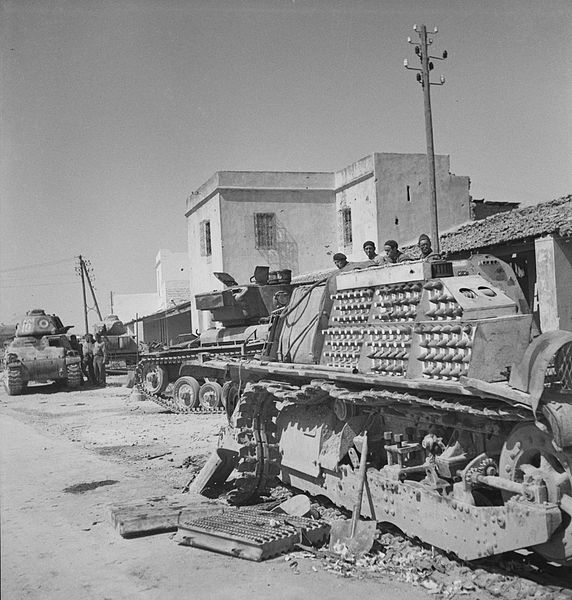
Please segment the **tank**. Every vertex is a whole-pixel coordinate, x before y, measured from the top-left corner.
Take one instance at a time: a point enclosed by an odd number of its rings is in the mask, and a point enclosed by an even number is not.
[[[110,314],[103,320],[93,325],[93,330],[94,334],[100,333],[105,339],[107,343],[107,352],[108,362],[107,371],[111,373],[116,372],[124,372],[130,369],[134,369],[138,359],[138,349],[137,344],[133,336],[127,334],[127,330],[124,324],[117,315]]]
[[[462,261],[412,262],[338,273],[324,279],[292,287],[288,302],[254,324],[255,315],[247,311],[249,323],[206,331],[193,355],[155,357],[156,388],[177,373],[173,394],[183,401],[210,384],[225,388],[229,425],[220,445],[239,456],[230,499],[239,505],[260,496],[275,478],[314,497],[327,498],[335,504],[351,510],[355,499],[360,453],[367,435],[367,484],[362,516],[399,527],[405,533],[468,561],[527,547],[551,561],[572,565],[572,332],[561,331],[539,333],[512,269],[493,256],[481,255]],[[231,292],[210,295],[209,307],[234,323],[236,296]]]
[[[229,417],[233,412],[238,400],[237,387],[219,369],[204,368],[205,364],[214,359],[234,358],[239,361],[260,357],[267,343],[272,317],[289,302],[292,288],[290,282],[292,273],[288,270],[272,271],[266,266],[257,266],[249,284],[239,285],[228,273],[214,273],[225,288],[196,295],[195,299],[198,310],[210,313],[213,326],[201,332],[199,337],[189,333],[187,339],[167,349],[148,352],[142,355],[136,370],[136,380],[141,391],[147,398],[176,413],[227,411]]]
[[[42,309],[36,309],[27,312],[17,325],[14,340],[5,348],[3,376],[5,387],[9,395],[20,395],[31,382],[44,383],[55,381],[73,389],[81,385],[81,367],[79,353],[71,347],[69,338],[65,335],[72,326],[64,326],[58,316],[46,314]]]

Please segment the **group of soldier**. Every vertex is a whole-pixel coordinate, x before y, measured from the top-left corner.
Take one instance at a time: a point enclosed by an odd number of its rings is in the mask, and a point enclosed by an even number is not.
[[[346,255],[342,253],[337,253],[333,255],[333,260],[338,269],[344,269],[369,266],[380,266],[420,259],[427,261],[438,260],[442,257],[433,251],[431,241],[428,235],[421,234],[417,243],[420,253],[420,257],[414,257],[405,253],[400,251],[397,241],[391,239],[386,241],[384,245],[384,254],[378,254],[375,243],[369,240],[363,243],[363,248],[368,260],[360,263],[349,263]]]
[[[89,384],[97,386],[106,386],[106,366],[108,358],[107,353],[107,343],[105,339],[100,333],[96,333],[94,338],[93,334],[87,333],[80,344],[75,335],[70,336],[70,345],[80,354],[83,374]]]

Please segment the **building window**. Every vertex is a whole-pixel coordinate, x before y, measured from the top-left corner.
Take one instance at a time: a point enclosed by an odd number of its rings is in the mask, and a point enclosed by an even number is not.
[[[352,245],[352,225],[351,208],[346,207],[341,209],[341,218],[342,240],[343,246],[348,246]]]
[[[275,213],[255,213],[254,217],[255,237],[255,245],[256,249],[274,249],[276,246],[276,217]]]
[[[210,220],[204,220],[200,222],[200,252],[201,256],[212,256],[211,235]]]

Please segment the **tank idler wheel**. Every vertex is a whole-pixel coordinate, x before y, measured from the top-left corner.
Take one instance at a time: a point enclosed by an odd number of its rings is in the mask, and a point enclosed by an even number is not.
[[[82,375],[81,374],[81,368],[79,363],[75,363],[67,366],[67,387],[71,389],[75,389],[80,387]]]
[[[228,418],[230,422],[230,420],[235,410],[240,398],[238,385],[235,382],[229,381],[224,384],[222,388],[221,399],[222,404],[225,409]]]
[[[199,401],[202,407],[209,410],[215,409],[221,407],[222,395],[222,386],[215,381],[207,381],[200,387],[199,394]]]
[[[153,395],[157,395],[163,392],[166,388],[168,384],[168,374],[165,368],[159,365],[152,365],[147,367],[144,374],[143,385],[145,391]]]
[[[173,386],[173,399],[176,405],[181,408],[194,408],[197,406],[199,399],[199,394],[200,384],[194,377],[188,376],[182,376],[176,380]]]

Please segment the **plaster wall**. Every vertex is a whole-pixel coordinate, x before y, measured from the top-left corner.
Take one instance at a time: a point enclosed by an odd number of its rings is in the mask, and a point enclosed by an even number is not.
[[[240,283],[248,282],[256,265],[267,265],[273,270],[289,268],[294,274],[330,266],[336,243],[335,201],[333,187],[334,173],[252,172],[221,171],[216,173],[196,191],[187,198],[186,209],[189,257],[189,275],[191,295],[222,288],[222,284],[211,274],[215,271],[224,271],[231,275]],[[255,248],[254,213],[276,213],[277,247],[269,250]],[[206,257],[200,255],[200,222],[210,219],[212,256]],[[194,325],[201,331],[210,326],[210,313],[196,310],[193,302],[192,316]]]
[[[336,227],[333,190],[230,190],[221,193],[222,239],[223,268],[240,283],[249,282],[256,265],[268,265],[271,270],[290,269],[294,275],[331,266],[331,254],[335,253],[336,237]],[[255,213],[274,213],[276,217],[276,247],[272,249],[257,249],[255,241]]]
[[[540,324],[542,332],[561,329],[572,331],[572,243],[556,236],[547,236],[535,240],[537,283],[538,302],[540,313]]]
[[[430,197],[427,170],[426,154],[405,154],[375,153],[374,158],[378,223],[378,248],[388,239],[395,239],[401,247],[416,243],[419,235],[423,233],[431,234]],[[468,221],[471,217],[470,210],[469,177],[452,175],[449,170],[450,166],[449,156],[435,155],[439,230],[443,231]]]
[[[176,304],[190,300],[189,279],[189,254],[186,252],[175,252],[165,249],[160,249],[156,257],[156,270],[157,290],[160,297],[160,308],[169,308],[173,303]]]
[[[220,289],[221,284],[211,273],[223,271],[222,240],[220,205],[220,196],[217,192],[205,200],[198,203],[187,213],[188,246],[189,266],[189,284],[191,296],[216,289]],[[205,220],[210,220],[211,244],[211,256],[201,256],[201,244],[200,223]],[[201,331],[210,325],[209,313],[197,311],[193,300],[192,321]]]
[[[338,248],[346,255],[350,261],[361,261],[366,258],[363,252],[363,243],[367,240],[374,240],[377,244],[378,234],[378,226],[374,172],[374,164],[373,155],[369,155],[335,174],[337,226],[338,234]],[[352,244],[344,244],[342,213],[343,208],[350,208],[352,220]]]

